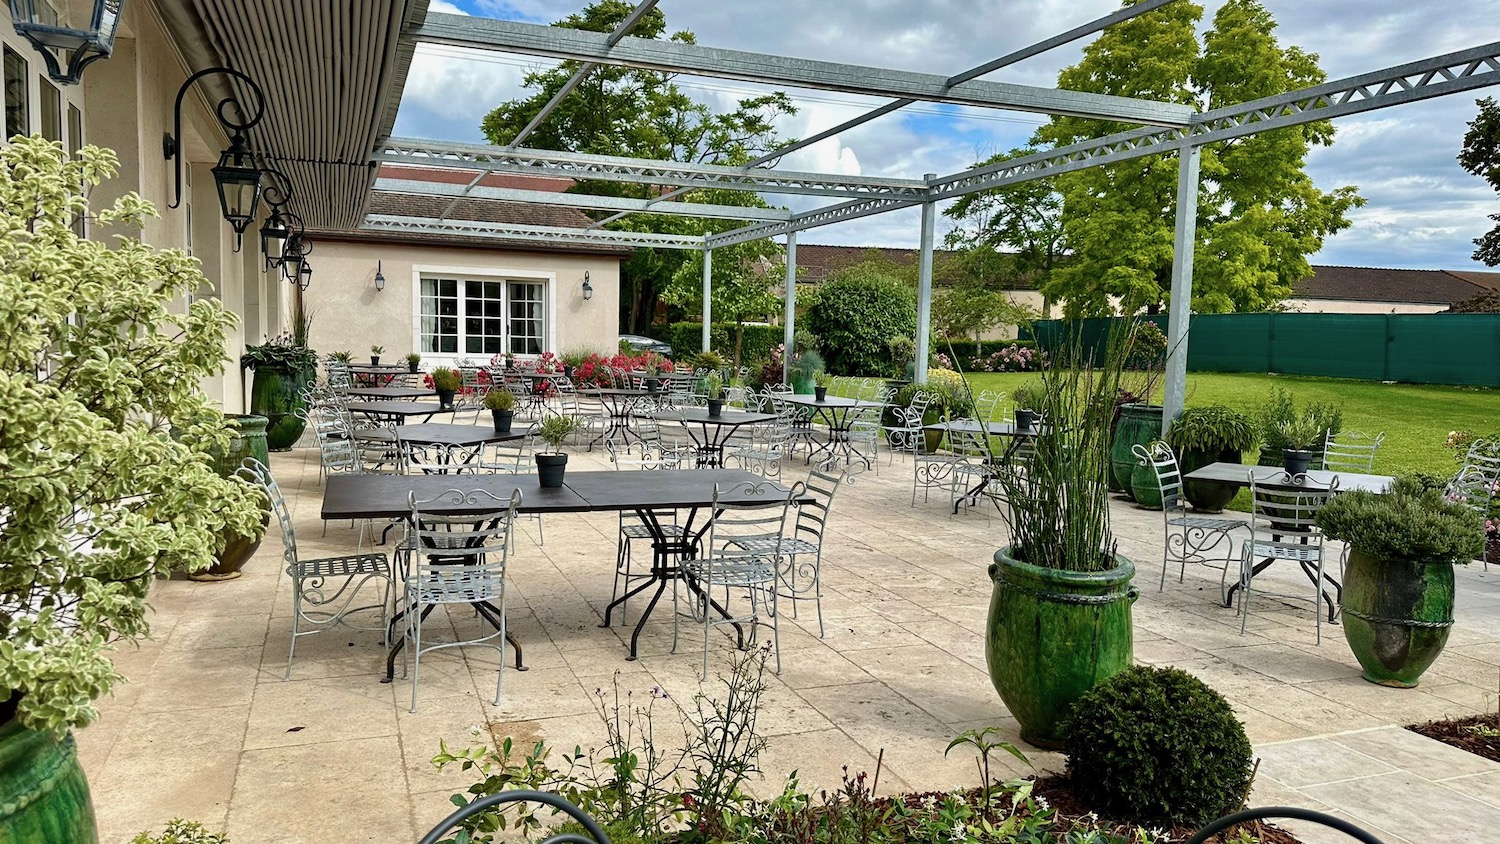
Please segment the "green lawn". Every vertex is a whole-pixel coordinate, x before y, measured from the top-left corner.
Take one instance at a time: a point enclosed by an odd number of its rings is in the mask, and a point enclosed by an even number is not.
[[[1458,469],[1444,443],[1450,431],[1468,429],[1484,434],[1500,430],[1500,389],[1398,384],[1296,376],[1231,373],[1188,373],[1187,406],[1220,403],[1251,414],[1266,400],[1273,385],[1286,388],[1296,399],[1299,408],[1314,400],[1332,401],[1342,404],[1345,429],[1374,434],[1382,431],[1387,435],[1376,460],[1375,471],[1381,475],[1421,470],[1449,475]],[[990,388],[1007,393],[1017,385],[1038,376],[1033,373],[980,373],[967,376],[975,392]],[[1247,455],[1247,462],[1253,462],[1253,455]]]

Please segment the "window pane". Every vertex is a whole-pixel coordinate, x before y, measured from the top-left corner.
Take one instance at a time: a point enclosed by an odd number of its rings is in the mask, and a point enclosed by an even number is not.
[[[62,113],[60,92],[58,88],[43,79],[40,83],[40,91],[41,133],[47,139],[53,141],[59,141],[63,140],[62,129]]]
[[[458,346],[458,303],[455,297],[456,281],[452,279],[434,279],[422,278],[421,283],[421,348],[423,352],[440,353],[455,353]]]
[[[545,346],[544,330],[543,285],[536,283],[511,282],[508,287],[510,299],[508,310],[509,336],[509,351],[520,354],[540,354]]]
[[[29,76],[27,62],[8,46],[4,47],[3,71],[5,90],[5,135],[7,139],[16,135],[25,135],[30,133],[28,92]]]
[[[70,104],[68,108],[68,123],[67,148],[71,157],[77,158],[83,144],[83,136],[81,112],[77,106]],[[75,215],[72,226],[74,232],[81,237],[86,236],[86,223],[84,214]]]

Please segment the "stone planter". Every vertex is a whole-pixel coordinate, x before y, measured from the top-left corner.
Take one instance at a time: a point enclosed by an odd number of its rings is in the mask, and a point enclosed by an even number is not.
[[[314,371],[296,371],[274,366],[256,366],[251,391],[251,413],[267,418],[266,436],[267,446],[270,451],[288,451],[301,435],[306,424],[295,413],[305,407],[303,391],[314,380]]]
[[[1131,666],[1133,659],[1131,607],[1138,594],[1130,584],[1136,570],[1130,560],[1117,556],[1118,566],[1105,572],[1091,573],[1045,569],[1012,558],[1009,547],[997,551],[989,571],[993,586],[986,632],[986,654],[991,680],[1011,714],[1019,720],[1021,738],[1035,746],[1052,749],[1062,747],[1062,724],[1074,703],[1095,684]]]
[[[59,740],[54,735],[24,728],[14,719],[0,725],[0,844],[50,844],[54,842],[73,844],[97,844],[97,830],[87,781],[78,761],[75,742],[71,734]]]
[[[1133,449],[1135,445],[1146,445],[1162,436],[1163,410],[1161,406],[1145,404],[1126,404],[1121,407],[1119,421],[1114,432],[1111,450],[1111,474],[1116,484],[1133,500],[1132,479],[1137,462]]]
[[[1340,602],[1344,635],[1363,670],[1363,677],[1372,683],[1403,688],[1416,687],[1421,676],[1443,650],[1453,624],[1454,576],[1451,563],[1422,564],[1401,560],[1382,560],[1351,549],[1345,572]]]

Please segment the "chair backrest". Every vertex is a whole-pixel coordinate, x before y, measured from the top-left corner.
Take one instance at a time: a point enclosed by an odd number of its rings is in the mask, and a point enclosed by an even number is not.
[[[1372,438],[1360,432],[1340,432],[1337,436],[1331,431],[1325,436],[1323,466],[1327,471],[1341,471],[1367,474],[1371,472],[1376,454],[1385,437],[1383,432]]]
[[[920,422],[928,406],[932,400],[932,394],[924,390],[919,390],[914,392],[905,410],[905,419],[909,427],[915,423],[920,428]]]
[[[531,471],[530,455],[535,451],[539,442],[539,423],[532,423],[523,438],[505,442],[489,443],[485,445],[479,461],[481,468],[489,472],[496,472],[515,475]]]
[[[507,499],[483,490],[450,489],[432,498],[418,500],[414,492],[407,495],[411,514],[407,537],[414,549],[412,574],[429,600],[466,603],[499,597],[503,592],[503,581],[514,520],[522,499],[521,490],[514,490]],[[450,511],[461,508],[461,514],[444,515],[434,511]]]
[[[774,481],[761,480],[743,482],[723,487],[716,483],[713,489],[713,507],[707,531],[706,557],[712,560],[730,560],[737,558],[763,558],[773,562],[781,556],[781,545],[787,536],[787,517],[794,502],[804,494],[804,483],[798,482],[785,491]],[[763,538],[769,536],[777,537],[774,550],[748,551],[733,544],[736,538]]]
[[[1500,479],[1500,441],[1479,439],[1473,442],[1466,455],[1463,465],[1464,469],[1473,468],[1493,479]]]
[[[457,474],[474,471],[478,466],[474,462],[479,457],[480,447],[438,443],[414,443],[404,439],[398,439],[401,473],[411,475],[438,475]]]
[[[850,476],[848,472],[835,476],[815,469],[810,472],[805,487],[806,492],[812,496],[813,501],[796,504],[797,514],[793,530],[793,536],[810,542],[818,546],[820,550],[834,500],[840,487]]]
[[[285,498],[268,467],[254,458],[246,458],[235,473],[239,478],[259,484],[264,490],[282,533],[283,547],[283,557],[288,567],[296,566],[298,559],[298,555],[292,518]]]
[[[1492,502],[1496,496],[1500,481],[1490,476],[1482,466],[1467,465],[1450,481],[1445,490],[1445,494],[1448,499],[1460,503],[1481,514],[1487,516]]]
[[[982,422],[988,422],[992,421],[1003,395],[993,390],[985,389],[975,398],[975,417]]]
[[[950,449],[955,455],[965,458],[987,458],[990,452],[986,436],[976,419],[968,418],[953,419],[947,434]],[[973,425],[972,431],[958,426]]]
[[[625,444],[617,446],[613,441],[606,441],[605,446],[611,462],[616,470],[640,470],[644,471],[672,469],[680,468],[680,460],[674,456],[664,453],[659,444],[654,445],[643,441]]]
[[[343,416],[334,411],[315,408],[298,409],[294,412],[314,434],[322,466],[327,474],[356,474],[362,471],[362,466],[359,443],[352,436],[353,431]]]
[[[1161,496],[1164,514],[1187,509],[1182,494],[1182,480],[1179,463],[1170,446],[1164,442],[1158,440],[1149,445],[1141,444],[1134,445],[1133,449],[1138,465],[1149,466],[1153,469]]]
[[[1315,520],[1318,511],[1337,491],[1337,483],[1321,486],[1309,481],[1305,475],[1292,476],[1284,471],[1257,475],[1255,468],[1250,468],[1248,473],[1252,502],[1251,528],[1253,541],[1259,542],[1262,534],[1268,535],[1277,543],[1289,545],[1294,541],[1304,545],[1321,545],[1324,537]]]

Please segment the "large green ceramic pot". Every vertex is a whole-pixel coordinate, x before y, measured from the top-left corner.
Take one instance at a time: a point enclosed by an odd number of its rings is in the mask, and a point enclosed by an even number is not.
[[[1132,488],[1132,477],[1137,464],[1137,458],[1133,451],[1135,445],[1146,445],[1160,438],[1162,434],[1163,407],[1149,404],[1126,404],[1121,407],[1120,417],[1114,432],[1111,450],[1111,474],[1114,481],[1126,495],[1134,499]]]
[[[1222,484],[1203,481],[1182,480],[1182,494],[1196,510],[1216,513],[1222,511],[1236,495],[1239,488],[1231,484]],[[1215,462],[1241,464],[1243,459],[1241,451],[1233,450],[1214,451],[1194,450],[1182,450],[1179,454],[1179,467],[1183,476]]]
[[[270,451],[287,451],[300,437],[306,425],[297,415],[296,411],[304,407],[303,391],[315,378],[314,371],[296,371],[274,366],[259,366],[255,369],[251,392],[251,412],[266,417],[268,421],[266,432],[267,445]]]
[[[1022,739],[1038,747],[1054,749],[1062,747],[1062,726],[1074,703],[1097,683],[1133,665],[1131,607],[1138,593],[1129,585],[1136,569],[1128,559],[1117,556],[1118,566],[1108,571],[1093,573],[1050,570],[1013,559],[1008,547],[997,551],[989,571],[993,586],[987,626],[986,654],[991,680],[1009,711],[1019,720]]]
[[[1139,461],[1132,472],[1130,493],[1140,508],[1152,510],[1161,510],[1163,506],[1163,501],[1155,467],[1152,462],[1147,461],[1143,465]]]
[[[1382,685],[1406,688],[1417,686],[1420,676],[1436,659],[1446,644],[1453,622],[1454,596],[1454,575],[1451,563],[1420,564],[1408,561],[1379,559],[1352,548],[1345,571],[1340,602],[1344,635],[1363,670],[1364,679]]]
[[[228,449],[223,452],[215,451],[213,455],[218,472],[222,477],[231,478],[246,458],[254,458],[264,465],[269,464],[266,428],[269,420],[262,416],[225,414],[224,422],[232,433]],[[230,532],[224,539],[224,548],[216,553],[216,563],[207,569],[191,573],[187,576],[194,581],[212,582],[239,578],[243,567],[259,548],[264,537],[264,531],[269,522],[269,511],[265,511],[259,530],[253,538]]]
[[[0,844],[95,844],[97,838],[96,825],[87,782],[77,759],[75,742],[71,734],[59,740],[51,734],[23,728],[15,719],[0,726]]]

